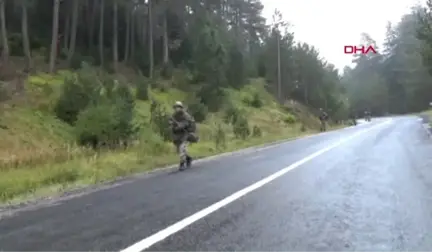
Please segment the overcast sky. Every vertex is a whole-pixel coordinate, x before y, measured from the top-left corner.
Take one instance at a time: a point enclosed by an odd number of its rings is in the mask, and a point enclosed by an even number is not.
[[[264,6],[264,15],[271,23],[271,16],[276,8],[282,12],[284,19],[291,23],[296,40],[309,43],[318,48],[322,56],[341,70],[346,65],[351,64],[351,56],[344,54],[343,49],[344,45],[357,45],[360,41],[360,34],[363,32],[369,33],[373,39],[377,41],[379,46],[383,41],[385,34],[385,29],[387,21],[398,22],[403,14],[408,13],[411,7],[416,4],[425,2],[425,0],[364,0],[360,1],[348,0],[261,0]]]

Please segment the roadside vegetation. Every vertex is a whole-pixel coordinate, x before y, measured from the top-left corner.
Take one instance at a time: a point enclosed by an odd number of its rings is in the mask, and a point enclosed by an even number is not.
[[[178,158],[171,143],[167,120],[173,103],[177,100],[183,101],[198,123],[200,142],[189,147],[194,157],[202,157],[284,139],[315,133],[319,130],[318,109],[323,108],[330,114],[332,127],[343,127],[343,121],[347,119],[349,107],[345,90],[335,67],[322,59],[314,47],[305,43],[297,43],[280,13],[276,11],[274,25],[268,26],[261,14],[263,7],[259,0],[212,1],[192,0],[160,1],[73,0],[22,0],[18,1],[0,1],[1,39],[2,52],[0,74],[0,202],[15,202],[29,197],[49,195],[68,189],[106,181],[178,162]],[[277,64],[278,51],[282,62]]]
[[[385,43],[376,54],[354,55],[354,67],[346,67],[340,76],[334,66],[323,59],[312,45],[298,42],[279,11],[275,11],[272,20],[266,21],[261,13],[263,6],[259,0],[179,0],[173,1],[151,0],[142,1],[134,0],[21,0],[17,1],[0,1],[1,64],[0,75],[0,202],[10,202],[36,195],[47,195],[70,188],[98,183],[177,162],[166,121],[175,100],[183,101],[197,121],[201,141],[191,146],[191,153],[197,158],[288,138],[315,133],[319,130],[318,111],[320,107],[329,113],[331,127],[344,127],[344,121],[353,116],[361,117],[365,109],[371,111],[373,116],[410,113],[427,110],[432,99],[431,59],[432,51],[432,2],[428,1],[427,7],[415,6],[397,23],[388,23]],[[362,33],[361,44],[378,46],[371,36]]]
[[[384,43],[381,47],[369,34],[362,34],[361,45],[372,45],[380,51],[376,54],[358,55],[354,56],[354,66],[344,68],[342,83],[347,89],[347,94],[353,112],[359,115],[366,109],[370,110],[373,116],[390,114],[395,115],[400,114],[419,113],[429,109],[432,101],[432,30],[432,17],[431,12],[432,2],[429,0],[426,8],[418,5],[414,6],[396,23],[388,23]]]
[[[134,173],[148,170],[177,162],[178,158],[169,140],[170,136],[166,118],[171,111],[171,105],[177,100],[189,100],[186,92],[172,88],[164,91],[148,88],[146,99],[137,99],[137,88],[130,88],[130,93],[121,101],[115,101],[121,92],[121,86],[113,84],[114,76],[104,78],[108,83],[103,83],[94,68],[87,66],[77,71],[62,71],[54,75],[41,74],[30,76],[27,83],[26,101],[17,100],[5,104],[0,122],[0,155],[2,163],[2,175],[0,179],[0,191],[2,201],[19,200],[32,194],[43,196],[73,188],[107,181]],[[320,122],[310,109],[296,102],[283,106],[276,102],[272,95],[266,92],[264,79],[253,79],[241,89],[223,89],[228,102],[218,112],[207,112],[204,106],[195,110],[193,101],[186,103],[199,122],[198,126],[200,142],[191,146],[190,150],[194,157],[203,157],[283,139],[316,133]],[[72,125],[64,121],[71,117],[75,102],[79,100],[66,85],[80,85],[94,83],[98,85],[93,91],[87,90],[86,94],[95,93],[88,107],[82,109]],[[68,90],[66,97],[62,90]],[[80,78],[91,78],[88,80],[80,80]],[[61,99],[71,99],[69,102]]]

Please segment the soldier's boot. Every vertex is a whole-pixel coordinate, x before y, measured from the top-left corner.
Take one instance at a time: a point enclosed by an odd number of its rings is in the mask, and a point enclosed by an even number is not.
[[[185,170],[186,166],[186,162],[183,160],[181,160],[179,166],[179,170],[181,171]]]
[[[188,156],[190,155],[187,155],[186,160],[186,165],[188,168],[191,167],[193,159],[192,158],[192,157]]]

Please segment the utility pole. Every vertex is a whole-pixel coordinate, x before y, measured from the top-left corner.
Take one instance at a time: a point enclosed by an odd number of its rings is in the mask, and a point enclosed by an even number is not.
[[[281,60],[280,43],[280,35],[278,32],[277,37],[277,61],[278,67],[277,65],[278,71],[278,98],[280,102],[284,102],[282,100],[281,81]]]
[[[273,24],[271,24],[271,25],[276,33],[277,45],[277,94],[279,102],[283,102],[282,92],[282,88],[281,69],[281,33],[278,28],[280,24],[281,25],[284,26],[288,23],[280,19],[277,22],[274,15]],[[280,14],[279,13],[276,9],[275,14],[276,15]]]

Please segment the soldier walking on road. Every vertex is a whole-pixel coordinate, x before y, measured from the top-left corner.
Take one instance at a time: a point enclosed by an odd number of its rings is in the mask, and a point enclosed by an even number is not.
[[[185,111],[183,104],[179,100],[173,105],[174,112],[169,121],[173,134],[173,142],[180,157],[180,165],[179,169],[182,170],[186,167],[190,167],[192,162],[192,158],[188,155],[187,150],[187,146],[189,142],[197,142],[198,138],[195,133],[196,129],[195,122],[193,118],[190,114]]]
[[[371,120],[371,114],[369,110],[365,110],[364,113],[365,121],[370,122]]]
[[[328,114],[321,108],[320,109],[320,114],[319,118],[321,123],[320,130],[321,132],[326,131],[326,122],[328,118]]]

